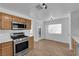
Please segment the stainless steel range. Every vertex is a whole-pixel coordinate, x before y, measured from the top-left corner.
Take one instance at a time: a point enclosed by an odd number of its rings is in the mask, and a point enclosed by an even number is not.
[[[23,55],[27,54],[28,50],[28,36],[25,36],[23,32],[19,33],[12,33],[11,36],[12,40],[13,38],[14,46],[14,56],[25,56]]]

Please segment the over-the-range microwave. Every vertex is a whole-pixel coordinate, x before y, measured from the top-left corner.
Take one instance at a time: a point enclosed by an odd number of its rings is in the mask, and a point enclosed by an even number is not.
[[[13,21],[11,25],[12,29],[15,30],[22,29],[26,29],[27,26],[26,23],[16,22]]]

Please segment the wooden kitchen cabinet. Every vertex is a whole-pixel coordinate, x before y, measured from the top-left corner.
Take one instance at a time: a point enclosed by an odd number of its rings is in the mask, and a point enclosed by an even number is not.
[[[7,43],[2,43],[2,49],[1,47],[2,51],[2,56],[13,56],[13,47],[12,42],[5,42]]]
[[[1,27],[2,23],[2,14],[0,12],[0,30],[2,26]]]
[[[25,22],[23,18],[17,16],[13,16],[13,21],[15,22],[24,23]]]
[[[0,47],[0,57],[2,54],[2,49]]]
[[[22,23],[26,24],[26,28],[23,29],[30,30],[31,28],[31,20],[29,19],[24,18],[12,15],[4,13],[0,13],[0,29],[5,30],[11,30],[12,28],[12,22],[14,21],[15,22]]]
[[[13,16],[13,21],[26,24],[26,28],[24,29],[29,30],[31,29],[31,20],[29,19],[27,19],[19,17]]]
[[[12,19],[12,21],[16,22],[20,22],[19,17],[15,16],[12,16],[13,21]]]
[[[72,41],[72,52],[73,56],[76,56],[76,51],[77,43],[73,38]]]
[[[18,22],[25,23],[25,19],[23,18],[18,18],[21,20]]]
[[[2,44],[0,42],[0,57],[2,54]]]
[[[2,29],[11,29],[11,21],[12,19],[10,15],[4,14],[3,13],[2,20]]]
[[[2,13],[0,13],[0,29],[4,30],[8,30],[12,28],[11,27],[12,16],[8,14]]]
[[[34,37],[32,36],[33,37],[29,37],[29,49],[33,49],[34,47]]]
[[[27,30],[31,29],[31,20],[30,19],[26,19],[26,26],[27,24],[26,28]]]

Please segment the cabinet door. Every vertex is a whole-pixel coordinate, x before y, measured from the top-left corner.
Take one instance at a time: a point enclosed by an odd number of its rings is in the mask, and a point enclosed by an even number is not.
[[[19,22],[19,18],[17,16],[13,16],[12,18],[14,22]]]
[[[24,23],[25,22],[23,18],[15,16],[13,16],[13,21],[21,23]]]
[[[2,28],[2,21],[0,19],[0,31]]]
[[[19,22],[22,23],[23,23],[22,17],[21,19],[19,16]]]
[[[2,54],[2,49],[0,49],[0,57]]]
[[[22,23],[22,18],[18,17],[17,18],[17,22]]]
[[[72,52],[75,57],[76,54],[76,49],[77,43],[73,38],[72,41]]]
[[[31,29],[31,20],[28,20],[29,26],[28,28]]]
[[[2,54],[2,44],[0,44],[0,57]]]
[[[6,46],[8,47],[2,48],[2,55],[5,56],[12,56],[13,54],[12,55],[13,51],[12,53],[12,47],[10,46]]]
[[[12,16],[7,14],[3,14],[2,17],[2,29],[11,29],[11,26]]]
[[[32,49],[34,48],[34,37],[29,37],[29,48]]]
[[[0,29],[2,29],[2,13],[0,13]]]
[[[24,23],[26,23],[26,19],[22,18],[21,17],[21,22]]]
[[[5,42],[7,43],[3,43],[2,46],[2,56],[12,56],[13,54],[13,49],[12,42]]]
[[[31,29],[31,20],[26,19],[26,25],[27,25],[26,29],[29,30]]]

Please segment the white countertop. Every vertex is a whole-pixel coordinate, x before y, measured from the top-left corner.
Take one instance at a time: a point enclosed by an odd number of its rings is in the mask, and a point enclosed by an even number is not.
[[[11,39],[10,34],[13,33],[20,32],[24,32],[26,36],[29,36],[30,37],[34,35],[30,34],[30,30],[0,30],[0,43],[9,42],[9,41],[13,41],[13,39]]]
[[[29,37],[32,37],[34,35],[29,35]]]
[[[78,43],[79,43],[79,37],[73,37],[74,40]]]
[[[4,38],[0,38],[0,43],[8,42],[14,40],[9,37],[2,37]],[[30,37],[34,36],[32,35],[28,36]]]
[[[13,40],[11,39],[2,39],[0,42],[1,43],[3,43],[8,42]]]
[[[2,43],[12,41],[12,40],[9,35],[5,36],[6,35],[0,35],[0,43]]]

